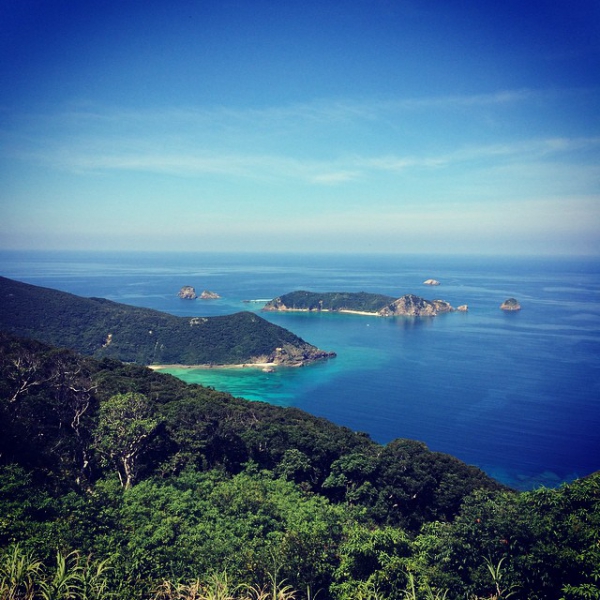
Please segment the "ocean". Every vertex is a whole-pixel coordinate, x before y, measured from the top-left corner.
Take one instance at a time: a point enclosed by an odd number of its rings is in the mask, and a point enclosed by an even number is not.
[[[216,316],[248,309],[287,329],[320,348],[338,353],[335,359],[301,368],[281,368],[270,374],[255,368],[169,371],[186,381],[211,386],[248,399],[299,408],[369,435],[384,444],[398,437],[422,440],[433,450],[449,453],[518,489],[553,486],[600,470],[600,258],[492,257],[483,256],[284,254],[16,252],[1,251],[0,275],[89,297],[94,296],[183,316]],[[261,313],[264,301],[298,289],[314,291],[361,291],[400,296],[407,293],[449,301],[454,307],[466,303],[470,310],[426,318],[382,318],[347,314]],[[219,300],[181,300],[176,294],[184,284],[219,293]],[[499,309],[501,302],[515,296],[523,310],[509,314]],[[422,283],[432,277],[442,284],[433,288]]]

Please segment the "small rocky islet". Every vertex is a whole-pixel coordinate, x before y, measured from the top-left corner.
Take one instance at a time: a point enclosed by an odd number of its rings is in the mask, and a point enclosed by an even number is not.
[[[318,293],[305,291],[295,291],[267,301],[262,310],[268,312],[291,312],[295,311],[320,312],[340,312],[365,314],[388,317],[393,316],[408,316],[415,317],[432,316],[452,312],[468,312],[469,308],[466,303],[454,308],[446,301],[438,299],[429,300],[413,294],[406,294],[398,298],[377,294],[362,292],[355,293],[339,292]],[[184,299],[199,299],[206,300],[219,299],[221,295],[205,289],[199,296],[193,286],[185,285],[178,292],[178,297]],[[509,312],[521,311],[521,306],[517,299],[511,297],[502,302],[499,309]],[[427,279],[422,284],[430,286],[439,286],[440,282],[435,279]]]
[[[195,300],[197,297],[197,295],[194,287],[192,286],[185,285],[178,292],[177,296],[182,299],[186,299]]]
[[[208,290],[204,290],[199,297],[200,299],[205,300],[220,299],[221,297],[220,295],[215,292],[210,291]]]
[[[194,287],[193,286],[185,285],[178,292],[177,296],[182,299],[187,299],[194,300],[199,299],[204,300],[219,299],[221,296],[215,292],[205,290],[198,296]]]
[[[521,310],[521,306],[517,299],[511,297],[507,299],[500,305],[500,309],[508,312],[513,311],[517,311]]]

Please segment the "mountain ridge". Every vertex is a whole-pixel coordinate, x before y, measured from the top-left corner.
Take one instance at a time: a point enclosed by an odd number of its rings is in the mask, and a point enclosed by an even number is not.
[[[286,329],[271,323],[251,312],[240,312],[225,316],[207,317],[179,317],[152,309],[130,306],[102,298],[86,298],[66,292],[0,277],[0,328],[19,336],[36,339],[98,358],[106,357],[141,364],[225,365],[238,364],[270,364],[290,366],[299,366],[335,356],[332,352],[323,351],[308,343]]]

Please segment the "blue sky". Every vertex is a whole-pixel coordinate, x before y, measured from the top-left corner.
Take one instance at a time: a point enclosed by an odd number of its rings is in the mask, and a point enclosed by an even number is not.
[[[476,2],[467,0],[219,1],[2,0],[0,11],[0,248],[24,249],[203,250],[567,254],[600,254],[600,5],[597,0]]]

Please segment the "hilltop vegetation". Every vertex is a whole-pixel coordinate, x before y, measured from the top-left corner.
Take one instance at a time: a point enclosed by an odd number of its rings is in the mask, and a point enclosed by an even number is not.
[[[560,488],[519,494],[501,486],[480,471],[449,456],[429,451],[423,443],[399,439],[383,447],[366,436],[296,410],[245,401],[144,368],[105,358],[100,361],[4,334],[0,336],[0,599],[11,598],[157,598],[289,598],[293,588],[298,599],[318,596],[324,599],[476,598],[567,599],[600,597],[600,479],[597,475]]]
[[[391,296],[361,292],[356,293],[342,292],[331,292],[319,293],[299,290],[285,294],[271,301],[264,306],[265,310],[294,310],[323,311],[355,311],[375,313],[392,303],[396,299]]]
[[[31,285],[0,277],[0,328],[20,336],[36,339],[98,358],[107,357],[140,364],[230,364],[259,363],[302,364],[329,357],[334,354],[321,351],[292,333],[249,312],[217,317],[178,317],[157,311],[122,304],[99,298],[84,298],[56,290]]]

